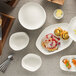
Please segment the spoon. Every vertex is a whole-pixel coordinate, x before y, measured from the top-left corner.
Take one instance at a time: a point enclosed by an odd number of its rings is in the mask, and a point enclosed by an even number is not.
[[[7,59],[1,64],[0,65],[0,71],[4,73],[5,72],[7,68],[9,63],[13,60],[13,55],[11,55],[13,54],[9,55]]]

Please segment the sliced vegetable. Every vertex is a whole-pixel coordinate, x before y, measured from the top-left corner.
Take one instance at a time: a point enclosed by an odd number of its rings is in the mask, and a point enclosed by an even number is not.
[[[68,69],[72,68],[71,67],[71,65],[68,59],[64,59],[63,62]]]

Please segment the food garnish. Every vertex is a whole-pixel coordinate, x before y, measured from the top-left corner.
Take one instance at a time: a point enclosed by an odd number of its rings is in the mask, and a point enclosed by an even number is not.
[[[76,67],[76,59],[74,59],[76,58],[72,59],[72,62],[75,67]]]
[[[56,14],[57,17],[61,17],[63,13],[63,11],[61,9],[57,9]]]
[[[71,65],[68,59],[65,59],[62,61],[69,70],[71,67]]]
[[[50,33],[48,34],[43,38],[41,43],[42,47],[49,51],[54,51],[58,49],[60,44],[59,40],[61,39],[55,36],[51,33]]]

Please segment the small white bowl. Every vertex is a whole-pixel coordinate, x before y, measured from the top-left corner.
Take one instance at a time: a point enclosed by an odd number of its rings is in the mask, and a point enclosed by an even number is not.
[[[35,30],[41,27],[42,27],[45,22],[46,18],[46,13],[43,7],[39,4],[35,2],[30,2],[25,4],[21,7],[21,8],[18,14],[18,18],[21,25],[25,28],[31,30]]]
[[[23,49],[27,46],[29,42],[29,38],[27,34],[24,32],[19,32],[12,34],[9,40],[9,46],[15,51],[19,51]]]
[[[27,55],[23,57],[21,64],[23,68],[29,71],[34,72],[39,69],[42,63],[41,57],[35,54],[29,53],[31,54],[27,54]]]
[[[63,15],[62,13],[61,17],[58,17],[57,18],[56,13],[58,9],[56,9],[53,14],[56,19],[62,19],[64,15],[63,9],[62,11]],[[60,8],[60,10],[61,10],[61,9]]]

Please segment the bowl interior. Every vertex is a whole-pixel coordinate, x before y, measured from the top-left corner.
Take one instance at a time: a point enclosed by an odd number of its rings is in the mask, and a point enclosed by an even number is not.
[[[42,62],[40,56],[33,54],[29,54],[25,56],[22,60],[22,64],[23,68],[27,69],[28,70],[33,72],[34,71],[35,71],[40,68]]]
[[[26,28],[27,29],[33,30],[36,29],[40,28],[44,23],[46,18],[46,14],[44,9],[43,8],[40,4],[33,2],[29,2],[31,3],[24,4],[22,8],[20,9],[19,14],[19,20],[22,26]]]
[[[19,33],[15,33],[11,35],[9,42],[9,44],[12,49],[16,51],[24,49],[28,44],[29,42],[29,38],[27,34],[23,32],[17,32]]]

